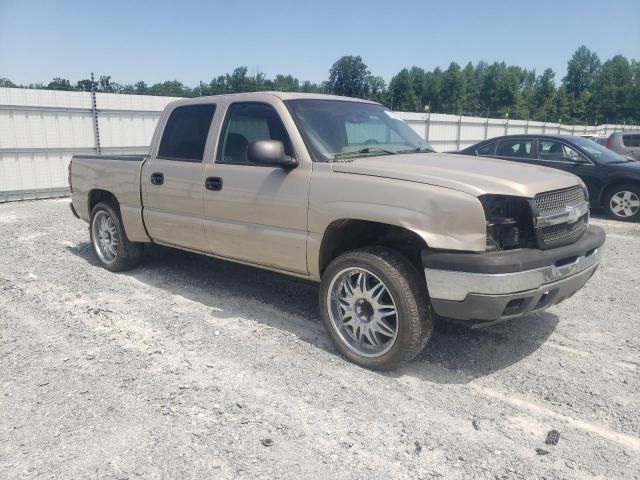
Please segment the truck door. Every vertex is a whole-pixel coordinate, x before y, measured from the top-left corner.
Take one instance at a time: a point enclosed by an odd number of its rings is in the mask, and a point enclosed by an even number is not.
[[[209,132],[216,106],[212,104],[193,104],[175,107],[171,112],[167,120],[160,139],[153,142],[155,151],[151,152],[149,161],[144,165],[141,177],[143,197],[143,216],[148,233],[154,241],[201,251],[206,250],[203,222],[203,204],[205,164],[203,162]]]
[[[209,252],[221,256],[303,274],[307,273],[306,253],[307,229],[307,215],[311,162],[296,155],[292,142],[293,134],[297,135],[296,141],[303,144],[281,100],[274,100],[273,103],[244,101],[231,103],[226,112],[213,162],[206,167],[206,178],[207,188],[204,195],[205,231]],[[255,140],[278,140],[283,143],[287,154],[298,158],[300,163],[296,168],[286,170],[282,168],[249,164],[247,157],[247,146]],[[283,116],[289,126],[289,132],[285,126]]]

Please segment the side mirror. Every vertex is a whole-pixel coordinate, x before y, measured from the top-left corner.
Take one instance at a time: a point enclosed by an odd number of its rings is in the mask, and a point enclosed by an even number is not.
[[[266,166],[279,167],[286,169],[291,169],[297,167],[298,160],[287,155],[284,150],[284,146],[282,142],[275,140],[258,140],[250,143],[248,147],[247,154],[248,160],[253,164]]]

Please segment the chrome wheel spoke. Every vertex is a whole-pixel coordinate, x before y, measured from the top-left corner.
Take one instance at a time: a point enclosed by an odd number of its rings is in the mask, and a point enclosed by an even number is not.
[[[379,318],[385,318],[397,314],[396,307],[393,305],[382,305],[377,308],[376,313]]]
[[[386,323],[386,321],[382,319],[378,319],[374,325],[374,327],[377,331],[383,335],[390,337],[394,335],[395,331],[394,327],[393,327]]]
[[[116,225],[113,219],[104,211],[99,211],[96,215],[92,223],[93,245],[97,254],[104,263],[111,263],[117,258],[117,250],[119,243]]]
[[[367,270],[357,267],[347,268],[335,275],[329,287],[329,294],[327,301],[331,324],[343,344],[359,355],[370,357],[377,357],[386,353],[395,343],[398,333],[398,312],[393,297],[384,282],[374,274]]]

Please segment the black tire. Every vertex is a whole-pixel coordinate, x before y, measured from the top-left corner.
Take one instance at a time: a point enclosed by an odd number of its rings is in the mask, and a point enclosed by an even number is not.
[[[136,242],[130,242],[127,237],[123,227],[119,212],[111,205],[107,203],[99,203],[94,206],[91,212],[89,227],[90,236],[92,248],[101,265],[106,269],[113,272],[125,271],[133,268],[139,265],[142,259],[143,249],[143,244]],[[115,250],[115,257],[109,262],[98,250],[97,242],[95,237],[94,239],[95,231],[94,224],[98,218],[104,218],[105,213],[113,221],[118,241]]]
[[[614,211],[612,207],[612,201],[616,195],[622,192],[631,192],[633,196],[634,194],[636,199],[640,199],[640,186],[631,184],[626,184],[622,185],[618,185],[609,189],[605,195],[604,206],[610,218],[621,221],[631,222],[640,220],[640,206],[633,208],[630,207],[633,212],[630,216],[622,216]]]
[[[403,256],[391,249],[382,247],[369,247],[344,253],[330,263],[323,275],[319,294],[321,318],[327,331],[341,353],[352,362],[367,368],[381,370],[388,370],[414,358],[425,346],[431,337],[433,326],[433,318],[426,286],[415,267]],[[396,307],[395,324],[397,334],[389,350],[375,357],[364,356],[356,353],[340,335],[332,323],[329,302],[331,285],[336,277],[349,268],[361,268],[375,275],[384,285],[392,297]]]

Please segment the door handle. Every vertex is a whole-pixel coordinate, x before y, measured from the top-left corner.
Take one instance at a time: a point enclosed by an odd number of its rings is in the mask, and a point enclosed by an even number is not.
[[[222,188],[223,184],[223,180],[219,177],[207,177],[205,181],[205,187],[209,190],[216,191],[220,191]]]
[[[155,185],[162,185],[164,181],[164,177],[162,173],[152,173],[150,179],[152,184]]]

